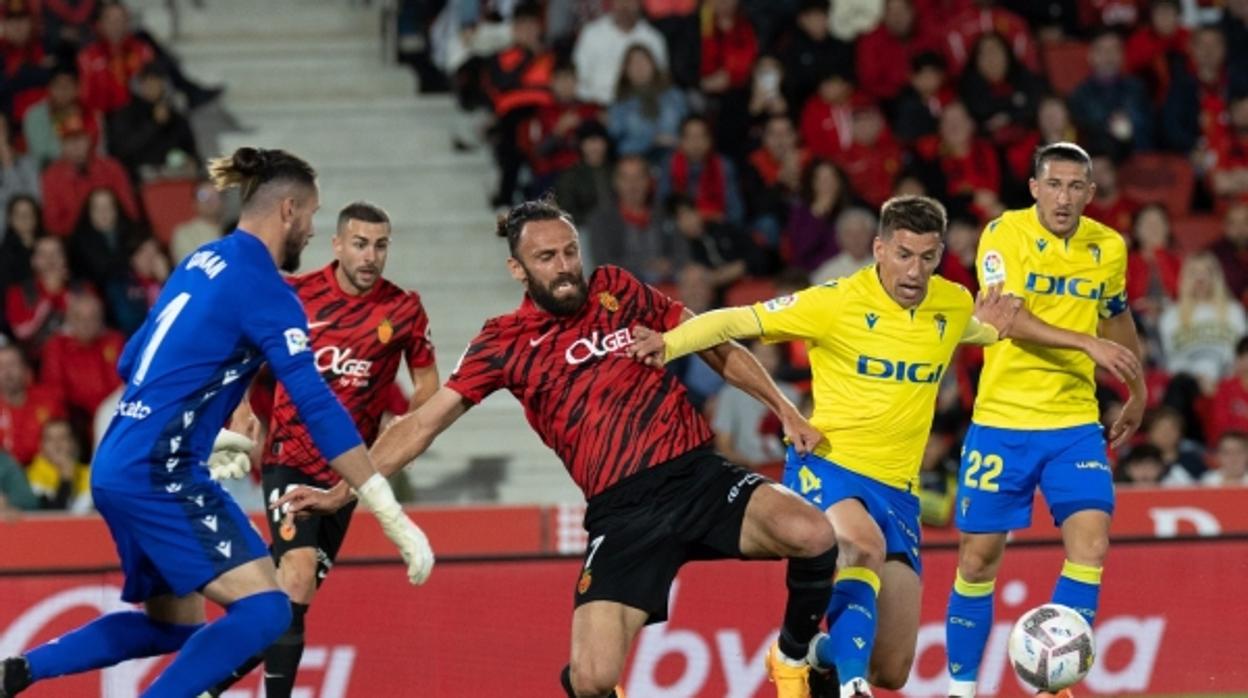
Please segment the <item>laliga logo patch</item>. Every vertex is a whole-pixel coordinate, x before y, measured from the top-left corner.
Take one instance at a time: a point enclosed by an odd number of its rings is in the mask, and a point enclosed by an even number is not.
[[[620,306],[618,300],[612,293],[603,291],[598,295],[598,299],[601,306],[609,312],[613,313],[619,310]]]
[[[308,350],[308,338],[305,332],[299,328],[289,328],[284,333],[285,340],[289,354],[293,356],[297,354]]]
[[[764,303],[764,308],[770,312],[776,312],[793,305],[797,300],[795,294],[790,294],[769,300]]]
[[[994,250],[990,250],[985,253],[981,265],[983,275],[985,284],[990,285],[1004,282],[1006,277],[1003,259],[1000,253]]]

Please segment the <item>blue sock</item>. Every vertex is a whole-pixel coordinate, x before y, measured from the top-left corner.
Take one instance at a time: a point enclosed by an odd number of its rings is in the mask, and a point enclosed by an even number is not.
[[[839,681],[843,684],[855,678],[866,678],[867,669],[875,638],[877,619],[877,600],[880,584],[878,575],[866,567],[846,567],[838,573],[834,587],[832,603],[830,609],[838,612],[838,617],[829,620],[829,637],[817,645],[816,654],[819,665],[826,666],[835,665]]]
[[[1052,602],[1066,606],[1073,609],[1085,618],[1090,626],[1094,622],[1099,602],[1099,593],[1103,568],[1083,565],[1066,560],[1053,592]]]
[[[155,621],[142,612],[131,611],[107,614],[50,642],[33,649],[25,654],[34,681],[116,665],[126,660],[164,654],[178,650],[201,626],[168,624]]]
[[[203,627],[188,640],[173,662],[142,695],[146,698],[155,698],[195,696],[211,688],[230,674],[234,668],[267,647],[288,628],[291,620],[290,603],[285,593],[275,590],[252,595],[239,600],[227,607],[225,616]]]
[[[958,572],[948,605],[946,623],[946,639],[948,659],[948,670],[953,681],[974,683],[991,630],[993,621],[993,595],[995,587],[995,580],[979,583],[966,582]]]

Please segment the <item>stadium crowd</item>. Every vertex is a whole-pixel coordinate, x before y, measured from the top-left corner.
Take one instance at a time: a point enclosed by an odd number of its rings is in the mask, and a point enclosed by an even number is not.
[[[222,89],[199,84],[185,75],[177,59],[137,23],[126,5],[105,0],[6,0],[0,4],[0,324],[0,516],[27,509],[89,510],[89,460],[97,408],[120,384],[115,367],[127,336],[143,322],[174,262],[199,245],[220,236],[225,229],[222,203],[214,188],[196,185],[201,169],[200,151],[190,123],[191,112],[218,101]]]
[[[870,262],[877,206],[896,193],[925,193],[942,199],[951,214],[942,274],[976,291],[975,252],[982,226],[1006,209],[1027,206],[1031,154],[1038,145],[1072,139],[1093,152],[1097,195],[1087,214],[1117,228],[1130,241],[1129,293],[1146,345],[1151,407],[1136,444],[1112,456],[1122,486],[1248,484],[1248,39],[1248,0],[1001,0],[404,0],[400,12],[429,52],[414,57],[425,87],[449,86],[465,113],[453,138],[456,148],[491,147],[500,173],[489,203],[498,208],[550,190],[579,223],[589,264],[619,264],[698,311],[767,298],[850,273]],[[179,188],[187,220],[171,232],[156,230],[159,184],[195,177],[201,161],[187,114],[220,95],[186,77],[173,56],[133,23],[124,5],[101,0],[5,0],[0,6],[0,209],[4,211],[0,272],[0,509],[87,509],[87,467],[96,409],[119,384],[114,367],[126,336],[140,325],[174,262],[228,228],[220,196],[208,185]],[[718,447],[734,461],[762,468],[782,460],[778,421],[695,358],[672,365],[715,423]],[[965,348],[948,371],[924,465],[925,515],[932,524],[946,522],[954,496],[960,439],[969,419],[982,354]],[[806,399],[809,374],[802,345],[759,345],[751,348],[797,402]],[[1100,390],[1105,423],[1110,424],[1126,393],[1109,379]]]

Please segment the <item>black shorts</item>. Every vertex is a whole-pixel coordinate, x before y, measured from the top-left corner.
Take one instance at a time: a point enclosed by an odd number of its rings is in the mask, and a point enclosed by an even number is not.
[[[729,462],[709,448],[702,448],[631,476],[595,496],[588,503],[584,523],[589,539],[583,567],[576,586],[575,606],[594,601],[614,601],[648,612],[650,623],[666,621],[669,591],[679,569],[689,560],[741,559],[740,536],[747,505],[754,490],[769,481],[757,473]]]
[[[275,564],[279,564],[284,553],[290,550],[309,547],[315,548],[317,561],[316,584],[319,589],[334,562],[345,538],[356,503],[353,501],[331,515],[306,517],[299,519],[276,510],[270,510],[267,517],[270,533],[270,550]],[[265,464],[262,477],[265,501],[271,503],[298,485],[324,488],[324,484],[294,468],[271,464]]]

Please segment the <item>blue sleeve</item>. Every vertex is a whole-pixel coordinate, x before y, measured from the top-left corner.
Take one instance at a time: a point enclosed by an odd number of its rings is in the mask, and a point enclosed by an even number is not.
[[[272,302],[256,303],[252,294],[237,305],[243,309],[242,329],[247,338],[261,350],[276,377],[284,386],[322,456],[328,461],[361,444],[362,440],[351,418],[316,370],[307,334],[306,314],[294,293],[278,276],[262,295],[272,298]]]

